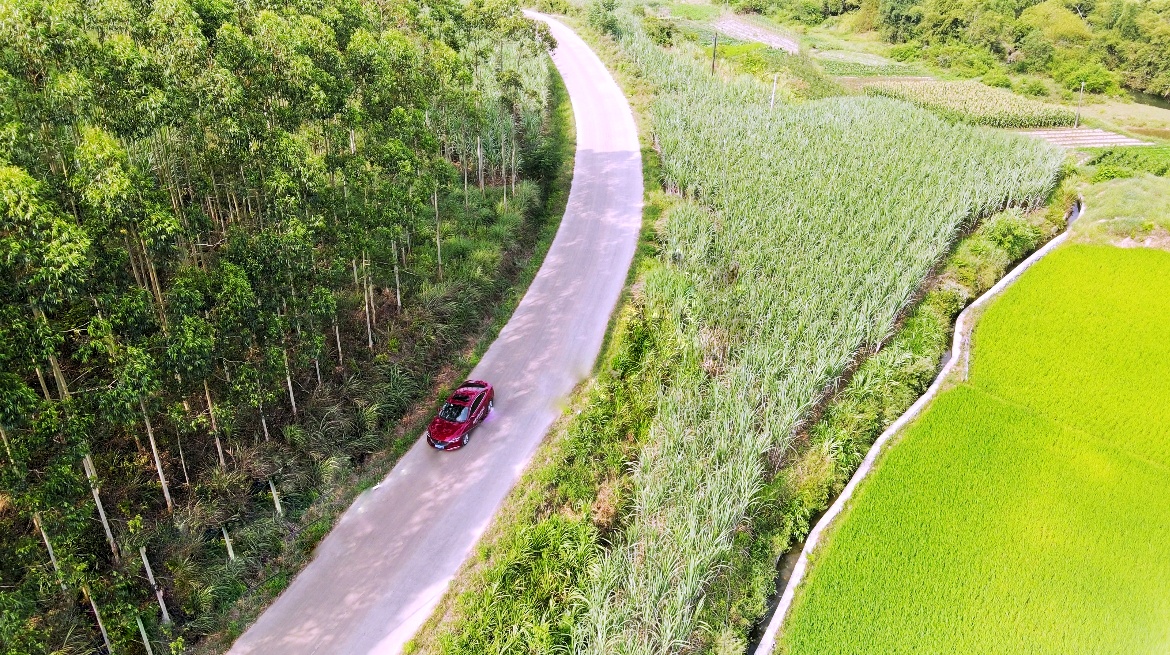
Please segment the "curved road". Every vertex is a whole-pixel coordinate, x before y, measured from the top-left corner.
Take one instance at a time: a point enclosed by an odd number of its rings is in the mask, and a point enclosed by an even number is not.
[[[468,448],[453,452],[436,452],[420,439],[378,486],[360,496],[318,547],[315,558],[230,650],[231,655],[272,654],[280,655],[398,653],[432,611],[563,408],[572,389],[590,373],[627,274],[640,231],[643,190],[639,142],[627,100],[597,57],[574,32],[552,19],[529,14],[547,22],[559,44],[552,57],[565,82],[574,108],[577,145],[574,174],[566,212],[542,267],[509,322],[469,376],[494,382],[497,389],[495,412],[477,429]]]

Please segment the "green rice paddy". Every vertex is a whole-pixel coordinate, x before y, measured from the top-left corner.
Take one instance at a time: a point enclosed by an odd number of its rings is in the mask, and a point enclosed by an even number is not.
[[[1064,247],[1037,264],[986,311],[977,324],[969,381],[943,393],[890,451],[864,484],[815,558],[781,636],[779,652],[791,654],[868,653],[1165,653],[1170,651],[1170,252],[1077,245]]]

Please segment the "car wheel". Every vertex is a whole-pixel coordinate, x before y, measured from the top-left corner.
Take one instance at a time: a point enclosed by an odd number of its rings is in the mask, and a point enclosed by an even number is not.
[[[487,408],[487,414],[489,414],[493,411],[494,405],[494,400],[489,400]]]
[[[461,446],[466,446],[469,442],[469,433],[464,433],[462,437],[461,438]]]

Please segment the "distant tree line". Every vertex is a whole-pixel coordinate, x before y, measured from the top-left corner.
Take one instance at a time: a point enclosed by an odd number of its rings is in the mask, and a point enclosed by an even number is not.
[[[887,41],[904,46],[893,51],[896,58],[905,60],[922,58],[940,66],[980,76],[1001,67],[1014,72],[1048,74],[1068,90],[1078,90],[1083,82],[1087,91],[1098,93],[1118,92],[1122,87],[1170,98],[1170,0],[1014,0],[1007,2],[992,0],[738,0],[740,10],[775,14],[785,19],[816,25],[834,16],[848,15],[855,29],[878,29]]]

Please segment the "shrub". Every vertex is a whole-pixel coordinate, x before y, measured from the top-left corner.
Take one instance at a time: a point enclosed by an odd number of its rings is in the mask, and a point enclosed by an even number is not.
[[[1011,89],[1013,85],[1011,80],[1002,70],[994,69],[982,76],[982,82],[988,86],[1000,88]]]
[[[1023,94],[1034,97],[1044,97],[1048,95],[1049,91],[1046,85],[1041,81],[1034,79],[1025,79],[1016,86],[1016,90]]]
[[[1135,174],[1133,170],[1123,167],[1110,164],[1098,165],[1090,179],[1091,184],[1116,179],[1131,177]]]
[[[677,32],[677,27],[673,21],[659,18],[651,15],[643,16],[643,27],[648,37],[660,46],[670,46],[673,42],[675,36]]]
[[[617,0],[595,0],[588,5],[587,12],[587,19],[590,26],[602,33],[614,36],[618,36],[618,22],[614,12],[617,6]]]
[[[1121,90],[1118,81],[1115,75],[1098,62],[1090,62],[1071,67],[1067,67],[1055,74],[1067,90],[1079,91],[1084,83],[1084,91],[1091,93],[1117,93]]]
[[[1004,212],[997,215],[985,223],[981,230],[990,242],[995,244],[1005,251],[1009,261],[1017,261],[1035,249],[1042,235],[1040,229],[1030,223],[1018,212]]]

